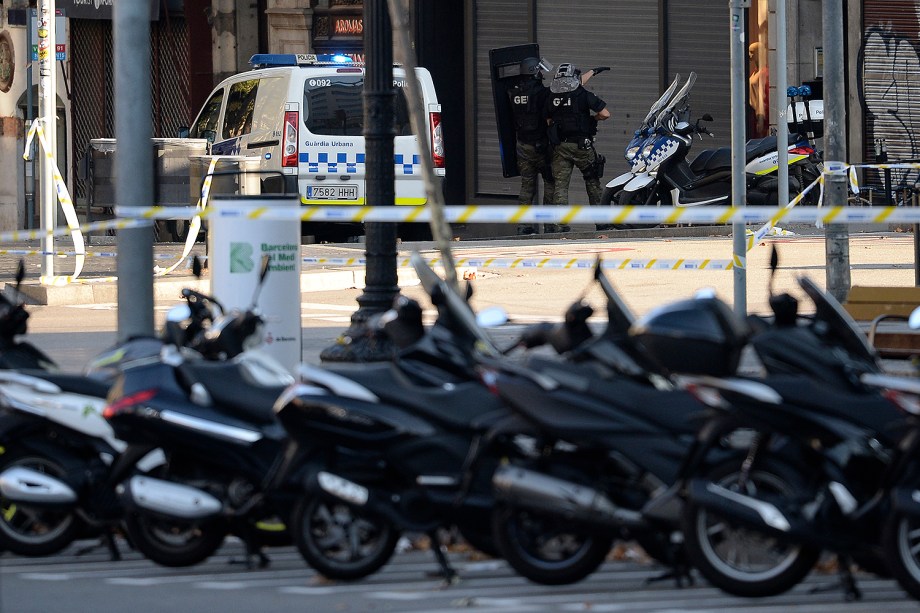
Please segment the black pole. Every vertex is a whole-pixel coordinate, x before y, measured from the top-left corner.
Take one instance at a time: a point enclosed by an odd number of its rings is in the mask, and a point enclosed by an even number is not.
[[[366,204],[370,206],[395,205],[394,124],[395,92],[393,84],[393,42],[391,21],[389,17],[386,0],[364,0],[364,37],[366,60],[366,70],[364,92],[364,132],[366,152]],[[397,274],[397,235],[395,223],[367,223],[365,227],[366,249],[366,275],[364,292],[357,298],[359,309],[352,315],[350,328],[339,338],[337,343],[321,352],[320,357],[322,361],[353,362],[379,361],[391,359],[395,354],[395,346],[368,325],[370,317],[388,310],[399,292]]]

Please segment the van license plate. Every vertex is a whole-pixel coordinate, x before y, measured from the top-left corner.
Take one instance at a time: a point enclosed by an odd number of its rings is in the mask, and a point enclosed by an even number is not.
[[[358,185],[335,185],[333,186],[308,186],[307,198],[311,200],[358,200]]]

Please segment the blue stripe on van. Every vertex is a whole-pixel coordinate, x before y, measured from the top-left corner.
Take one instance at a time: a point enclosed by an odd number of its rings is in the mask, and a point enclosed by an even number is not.
[[[304,152],[299,155],[299,163],[307,165],[307,173],[336,173],[343,172],[343,166],[345,173],[358,173],[357,165],[365,164],[366,153],[340,152],[312,152]],[[411,162],[404,154],[394,154],[394,164],[398,167],[397,171],[404,175],[420,174],[421,170],[420,155],[411,155]]]

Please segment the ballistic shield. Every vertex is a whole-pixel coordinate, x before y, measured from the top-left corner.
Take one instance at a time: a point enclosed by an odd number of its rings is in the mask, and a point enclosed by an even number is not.
[[[489,50],[489,54],[492,88],[499,142],[499,150],[504,178],[519,176],[517,161],[515,125],[508,93],[508,89],[523,78],[533,78],[537,71],[542,69],[539,64],[533,62],[533,58],[540,58],[538,44],[525,44]]]

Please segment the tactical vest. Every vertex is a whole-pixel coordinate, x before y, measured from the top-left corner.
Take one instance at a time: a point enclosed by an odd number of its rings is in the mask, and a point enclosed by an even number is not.
[[[586,90],[580,87],[572,92],[551,94],[548,101],[548,108],[550,116],[556,125],[560,138],[578,138],[594,136],[596,132],[596,123],[591,116],[590,110],[588,106]]]
[[[518,139],[524,142],[535,143],[546,138],[546,124],[543,114],[543,93],[545,89],[541,81],[532,79],[508,89],[508,94],[511,104],[515,127]]]

